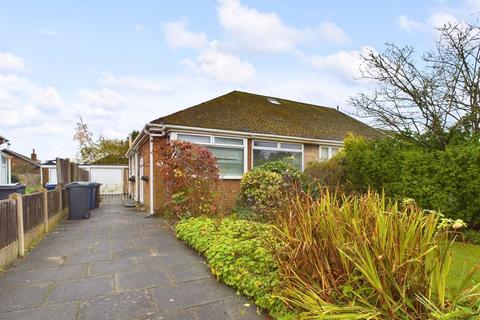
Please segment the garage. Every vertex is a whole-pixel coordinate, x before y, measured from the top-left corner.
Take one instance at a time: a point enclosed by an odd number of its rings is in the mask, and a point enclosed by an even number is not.
[[[100,193],[103,194],[124,194],[125,190],[126,170],[129,168],[126,166],[119,166],[92,165],[88,166],[85,166],[85,169],[89,170],[90,174],[90,181],[96,182],[101,184]]]

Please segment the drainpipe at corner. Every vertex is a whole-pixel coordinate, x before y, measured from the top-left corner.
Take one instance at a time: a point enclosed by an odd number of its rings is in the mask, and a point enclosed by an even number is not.
[[[154,138],[150,135],[149,139],[150,155],[149,159],[150,171],[149,169],[150,175],[149,179],[150,195],[150,215],[154,215],[154,162],[153,158],[154,158],[153,144],[153,140]]]

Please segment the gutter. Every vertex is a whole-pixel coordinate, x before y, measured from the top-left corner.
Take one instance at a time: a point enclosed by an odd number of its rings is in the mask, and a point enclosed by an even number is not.
[[[236,135],[249,138],[262,138],[266,139],[286,141],[303,142],[314,144],[323,144],[343,146],[343,141],[323,139],[317,139],[300,137],[269,134],[259,133],[251,133],[247,132],[218,129],[195,127],[175,125],[162,125],[151,123],[148,125],[152,128],[157,128],[165,134],[165,131],[169,129],[188,130],[197,132],[199,131],[229,135]]]

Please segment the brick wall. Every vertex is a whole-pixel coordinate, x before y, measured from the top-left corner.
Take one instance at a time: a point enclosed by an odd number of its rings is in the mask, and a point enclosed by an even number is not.
[[[12,183],[16,179],[21,183],[27,186],[36,186],[41,184],[40,177],[40,167],[32,164],[18,157],[12,156],[11,159],[11,171]]]
[[[231,211],[235,205],[240,191],[240,179],[230,179],[228,180],[221,180],[219,186],[219,195],[220,205],[223,210],[227,213]]]
[[[304,169],[306,165],[306,164],[311,161],[318,161],[319,159],[319,147],[318,145],[310,144],[304,144]]]

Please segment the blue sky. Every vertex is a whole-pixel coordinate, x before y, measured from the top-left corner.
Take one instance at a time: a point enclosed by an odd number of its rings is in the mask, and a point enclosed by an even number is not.
[[[0,0],[0,134],[10,139],[12,149],[27,154],[35,147],[42,161],[56,156],[74,157],[77,147],[72,138],[75,124],[80,114],[96,134],[114,138],[125,137],[132,129],[139,129],[148,121],[236,89],[336,107],[346,112],[352,111],[346,101],[348,97],[369,89],[373,84],[358,79],[359,54],[368,50],[382,51],[385,42],[394,42],[400,45],[413,45],[420,53],[432,47],[436,38],[434,27],[449,21],[474,20],[474,12],[480,12],[480,0],[440,1],[278,1],[225,0],[211,1],[10,1]]]

